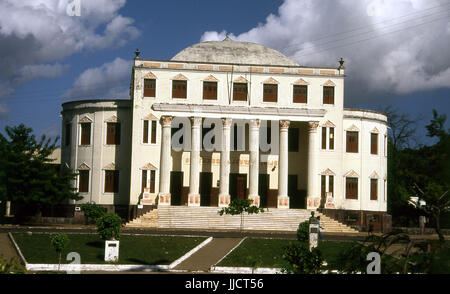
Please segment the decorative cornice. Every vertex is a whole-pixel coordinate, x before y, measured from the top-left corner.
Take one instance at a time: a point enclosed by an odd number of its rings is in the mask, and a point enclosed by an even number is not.
[[[351,170],[345,174],[344,177],[352,177],[359,178],[359,175],[353,170]]]
[[[334,86],[332,87],[336,86],[336,84],[330,80],[329,80],[322,85],[324,86]]]
[[[379,131],[375,126],[374,129],[372,129],[371,133],[377,133],[378,135]]]
[[[328,120],[328,121],[321,126],[325,127],[335,127],[335,126],[332,122]]]
[[[379,178],[378,174],[374,171],[370,176],[371,179],[378,179]]]
[[[149,163],[148,163],[144,166],[140,168],[143,170],[157,170],[157,169],[153,164]]]
[[[147,120],[157,120],[159,119],[152,114],[150,114],[146,116],[142,119]]]
[[[157,77],[151,72],[147,74],[144,76],[144,79],[157,79]]]
[[[319,123],[317,122],[308,122],[309,131],[311,132],[312,131],[316,131],[316,130],[319,125]]]
[[[203,81],[218,82],[219,80],[212,75],[210,75],[203,80]]]
[[[90,168],[86,163],[82,163],[78,168],[78,170],[90,170]]]
[[[353,123],[353,125],[346,129],[346,131],[355,131],[359,132],[359,128],[357,128]]]
[[[112,122],[116,123],[114,122],[119,122],[118,118],[116,118],[118,117],[114,115],[112,116],[106,120],[104,121],[107,122]]]
[[[328,168],[322,172],[321,175],[331,175],[335,176],[335,173]]]
[[[301,78],[299,79],[295,82],[292,84],[297,85],[308,85],[310,84],[303,79]]]
[[[224,127],[230,127],[232,123],[232,119],[230,118],[222,118],[221,121],[222,119],[222,123]]]
[[[179,74],[177,75],[171,79],[174,80],[183,80],[187,81],[188,80],[187,77],[183,76],[185,75]]]
[[[247,81],[244,77],[241,76],[234,80],[235,83],[248,83],[248,79]]]
[[[115,163],[111,163],[109,164],[102,169],[106,170],[116,170],[117,167],[116,167]]]
[[[89,117],[85,116],[83,118],[78,121],[81,123],[92,123],[92,121]]]
[[[279,82],[273,78],[271,76],[270,78],[264,81],[263,83],[266,84],[279,84]]]

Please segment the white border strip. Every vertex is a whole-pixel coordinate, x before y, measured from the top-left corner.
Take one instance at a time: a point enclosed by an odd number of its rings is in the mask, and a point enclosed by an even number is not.
[[[281,269],[277,268],[261,268],[241,267],[217,267],[213,266],[215,267],[211,267],[211,272],[215,273],[219,273],[240,274],[279,274],[281,273]]]
[[[180,258],[176,260],[167,267],[170,269],[172,269],[191,256],[196,252],[206,245],[212,241],[213,237],[210,237],[204,241],[200,244],[188,252]]]
[[[167,265],[130,265],[98,264],[60,264],[60,268],[58,264],[27,264],[26,266],[27,270],[34,271],[58,271],[58,266],[60,271],[121,271],[167,271],[170,267]]]
[[[20,257],[22,261],[25,266],[28,264],[19,247],[11,233],[12,232],[8,232],[8,235],[14,246]]]

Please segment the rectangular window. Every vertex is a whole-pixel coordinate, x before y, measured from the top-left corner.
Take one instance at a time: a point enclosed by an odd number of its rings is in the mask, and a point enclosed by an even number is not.
[[[329,148],[330,150],[334,150],[334,127],[330,127],[329,130]]]
[[[334,87],[330,86],[324,86],[323,89],[323,104],[334,104]]]
[[[107,133],[106,144],[109,145],[120,145],[120,123],[107,123]]]
[[[347,131],[346,134],[346,152],[353,153],[358,153],[358,132],[352,131]]]
[[[69,146],[70,145],[71,137],[71,123],[67,123],[66,125],[65,123],[65,146]]]
[[[321,195],[322,199],[326,198],[326,175],[321,175]]]
[[[79,173],[79,183],[78,192],[83,193],[87,193],[89,190],[89,170],[80,170]]]
[[[378,134],[376,133],[371,133],[371,154],[377,155],[378,153]]]
[[[358,199],[358,178],[353,178],[347,177],[346,180],[346,199]]]
[[[172,98],[183,98],[183,99],[187,98],[187,81],[178,81],[174,80],[173,82],[172,80]]]
[[[80,145],[90,145],[91,131],[91,123],[81,123],[81,140]]]
[[[156,144],[156,137],[157,121],[151,120],[144,120],[143,123],[143,142],[144,144],[148,144],[149,142],[149,136],[150,138],[150,143],[152,144]]]
[[[119,191],[119,171],[117,170],[106,170],[105,173],[105,193],[118,193]]]
[[[233,100],[236,101],[247,101],[247,94],[248,92],[247,87],[247,83],[233,83]]]
[[[154,79],[144,79],[144,97],[155,97],[156,84],[156,80]]]
[[[327,133],[327,129],[326,127],[322,127],[322,145],[321,143],[322,147],[321,147],[324,151],[326,148],[326,143]]]
[[[206,100],[217,100],[217,82],[203,82],[203,99]]]
[[[307,86],[305,85],[294,85],[293,88],[293,102],[296,103],[307,103]]]
[[[378,183],[377,179],[371,179],[370,182],[371,182],[370,191],[370,200],[377,200],[377,183]]]
[[[263,101],[266,102],[277,102],[277,91],[278,85],[276,84],[264,84],[263,87]]]
[[[297,128],[289,128],[288,131],[288,152],[298,152],[299,150],[299,129]]]
[[[157,121],[152,121],[151,124],[151,144],[156,144],[156,139],[157,125]]]
[[[329,185],[328,192],[330,192],[333,197],[334,195],[334,177],[333,175],[329,175],[329,183],[328,183]]]

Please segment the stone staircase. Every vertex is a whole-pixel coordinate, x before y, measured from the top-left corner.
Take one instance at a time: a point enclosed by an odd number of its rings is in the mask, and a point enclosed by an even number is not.
[[[331,233],[358,233],[358,231],[348,226],[329,217],[319,212],[315,212],[315,216],[320,216],[320,224],[322,228],[323,226],[322,232],[326,233],[330,232]]]
[[[156,228],[177,229],[238,230],[240,229],[241,219],[239,215],[235,216],[227,215],[220,216],[217,212],[221,209],[217,207],[199,207],[177,206],[159,206],[159,207],[127,223],[125,227],[136,228]],[[273,231],[296,231],[298,227],[299,223],[309,219],[311,215],[311,210],[301,209],[285,209],[269,208],[263,213],[248,215],[244,214],[244,230]],[[357,233],[358,231],[318,212],[314,213],[320,216],[323,232],[350,233]]]
[[[136,218],[129,222],[125,225],[126,227],[135,228],[157,228],[158,226],[158,209],[154,209],[150,211],[137,218]]]

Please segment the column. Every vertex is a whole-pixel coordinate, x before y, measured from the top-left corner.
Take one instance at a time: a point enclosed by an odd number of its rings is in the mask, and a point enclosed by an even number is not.
[[[260,203],[260,198],[258,194],[258,189],[259,167],[259,137],[260,119],[255,119],[251,120],[250,119],[249,138],[250,163],[249,166],[249,192],[248,199],[253,200],[252,204],[259,207]]]
[[[161,140],[160,163],[159,184],[158,205],[170,205],[171,201],[170,196],[170,173],[171,169],[170,167],[171,145],[171,125],[173,117],[169,116],[162,116],[161,119],[162,131]]]
[[[188,206],[200,206],[199,182],[200,180],[200,161],[201,137],[201,133],[202,117],[191,117],[191,140],[190,163],[190,176],[189,185]]]
[[[231,134],[231,130],[232,118],[222,118],[222,141],[220,163],[220,176],[219,199],[219,207],[224,207],[228,206],[230,202],[229,185],[230,163],[230,154]]]
[[[278,164],[279,168],[278,173],[278,191],[277,208],[289,208],[288,185],[288,129],[291,121],[285,120],[280,120],[279,146],[279,155]]]
[[[309,126],[308,133],[309,140],[308,149],[308,167],[307,172],[308,176],[307,193],[307,209],[316,209],[320,204],[320,196],[316,191],[318,186],[316,182],[318,177],[316,171],[316,166],[318,151],[318,147],[316,142],[318,122],[308,122],[308,128]]]

